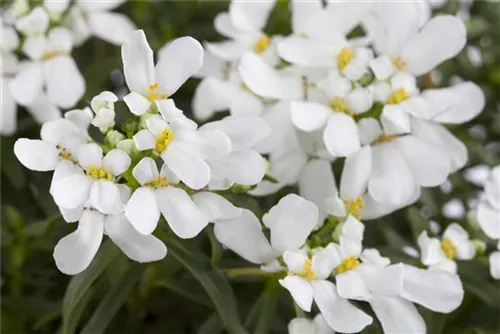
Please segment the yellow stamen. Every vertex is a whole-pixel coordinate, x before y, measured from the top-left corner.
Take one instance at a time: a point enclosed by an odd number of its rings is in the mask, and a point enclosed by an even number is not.
[[[86,174],[91,177],[97,180],[98,179],[103,179],[112,180],[113,176],[111,173],[107,172],[101,167],[94,166],[90,166],[87,170],[86,168]]]
[[[407,92],[404,88],[399,88],[401,89],[394,90],[387,100],[387,104],[397,104],[409,98],[409,94]]]
[[[161,153],[165,150],[172,140],[174,136],[174,133],[169,129],[165,128],[161,133],[157,135],[156,140],[157,138],[156,151],[157,151]]]
[[[157,92],[157,90],[159,86],[157,82],[153,83],[155,84],[151,84],[148,88],[148,91],[146,95],[146,97],[149,101],[154,102],[152,101],[163,99],[167,99],[168,97],[168,95],[166,94]]]
[[[77,163],[76,159],[73,158],[71,153],[65,148],[58,147],[59,151],[58,154],[59,158],[70,161],[74,163]]]
[[[271,38],[269,36],[265,35],[261,36],[256,42],[254,46],[254,52],[258,54],[260,54],[264,52],[269,46],[271,42]]]
[[[337,274],[343,273],[353,269],[357,267],[360,263],[354,255],[352,255],[344,260],[341,264],[336,267],[335,270]]]
[[[353,50],[346,48],[344,48],[339,52],[338,57],[338,64],[337,64],[339,69],[342,70],[349,64],[352,59],[354,55],[354,54]]]
[[[448,258],[453,259],[455,258],[456,254],[456,247],[451,240],[444,240],[440,242],[441,248]]]
[[[397,57],[393,59],[393,64],[396,68],[396,69],[400,71],[404,71],[407,65],[407,64],[402,58],[398,56],[399,57]]]
[[[313,270],[312,269],[312,262],[308,257],[305,262],[301,274],[300,272],[300,276],[309,280],[311,280],[315,278],[315,274]]]
[[[391,142],[393,140],[397,137],[396,135],[392,135],[382,134],[374,141],[378,143]]]
[[[54,58],[58,56],[67,56],[71,53],[65,51],[57,50],[49,50],[51,51],[47,51],[42,55],[41,60],[43,61],[48,60],[52,58]]]
[[[328,101],[328,105],[335,111],[339,112],[343,112],[351,116],[355,114],[353,111],[348,108],[343,97],[337,96]]]
[[[164,176],[158,176],[155,180],[150,182],[146,184],[146,186],[150,186],[156,188],[162,188],[168,186],[168,182],[166,177]]]
[[[359,196],[352,200],[346,200],[344,199],[343,201],[345,205],[346,211],[348,215],[350,214],[357,218],[357,219],[361,219],[361,210],[364,206],[364,202],[362,198],[362,197]]]

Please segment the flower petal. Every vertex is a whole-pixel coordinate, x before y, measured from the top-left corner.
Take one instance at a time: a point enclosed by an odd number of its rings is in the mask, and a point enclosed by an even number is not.
[[[9,80],[9,86],[12,96],[17,103],[24,106],[29,105],[34,102],[37,97],[41,94],[44,82],[42,67],[38,62],[31,62],[24,65],[13,79]]]
[[[82,97],[85,92],[85,81],[76,64],[73,58],[69,56],[58,56],[43,63],[43,70],[48,96],[51,102],[60,107],[67,109],[73,107]]]
[[[489,258],[490,270],[491,276],[496,279],[500,279],[500,251],[496,251],[491,253]]]
[[[270,1],[262,2],[231,2],[229,8],[229,15],[232,22],[236,24],[239,29],[246,31],[261,31],[265,27],[270,13],[274,6],[275,2],[274,0]]]
[[[99,38],[115,45],[121,45],[129,35],[131,35],[136,28],[134,24],[128,16],[123,14],[103,11],[95,11],[87,14],[88,23],[93,34]]]
[[[358,151],[350,155],[346,158],[342,173],[340,184],[340,195],[342,199],[347,199],[351,200],[355,199],[359,196],[362,196],[367,190],[367,186],[371,171],[372,165],[372,151],[370,146],[365,146]]]
[[[327,150],[334,156],[348,156],[361,148],[359,133],[356,123],[353,118],[343,113],[331,113],[328,119],[327,125],[324,131],[323,138]]]
[[[98,250],[102,240],[104,228],[104,215],[92,210],[85,210],[78,224],[77,230],[61,239],[55,246],[53,256],[57,266],[60,271],[68,275],[74,275],[79,273],[86,269],[91,262]]]
[[[152,235],[143,235],[137,232],[127,220],[124,215],[108,215],[104,223],[104,228],[105,232],[122,251],[132,260],[142,263],[156,261],[163,259],[167,253],[167,249],[164,243],[159,239]]]
[[[146,94],[149,86],[150,85],[155,83],[155,76],[153,58],[153,52],[148,43],[143,30],[136,30],[126,39],[122,46],[122,59],[124,67],[124,71],[125,79],[130,90],[142,94]]]
[[[318,103],[304,102],[293,101],[290,103],[291,119],[294,125],[299,129],[304,131],[309,132],[322,128],[326,123],[328,119],[328,115],[330,114],[330,109],[323,105]]]
[[[216,238],[225,246],[246,260],[256,264],[261,264],[269,262],[276,258],[275,252],[271,247],[269,242],[263,233],[262,228],[256,216],[250,210],[244,209],[239,216],[226,221],[222,224],[215,224],[214,229]]]
[[[382,326],[384,333],[426,333],[426,323],[413,303],[402,298],[397,297],[387,298],[382,297],[370,300],[370,305],[375,313]]]
[[[146,158],[141,159],[133,169],[132,173],[135,179],[142,185],[154,181],[159,175],[157,166],[154,160],[148,157],[144,157]]]
[[[223,158],[208,161],[210,168],[212,174],[243,185],[253,185],[259,183],[264,177],[266,170],[266,163],[263,157],[253,149],[244,150],[232,153],[228,156]]]
[[[102,161],[103,166],[106,171],[112,173],[114,176],[118,176],[124,173],[129,167],[131,163],[131,159],[129,155],[124,151],[120,149],[113,149],[106,154]]]
[[[90,167],[101,167],[102,163],[102,150],[100,146],[94,143],[85,144],[80,146],[78,153],[78,161],[82,168],[86,169]]]
[[[117,214],[122,212],[124,208],[121,198],[120,194],[119,189],[116,184],[111,181],[103,179],[101,179],[94,182],[93,183],[90,190],[90,196],[89,200],[91,206],[95,208],[104,214]]]
[[[297,65],[312,67],[330,67],[334,65],[335,53],[323,43],[299,37],[292,36],[285,39],[278,44],[278,52],[280,56],[287,61]]]
[[[161,188],[156,191],[156,199],[159,207],[168,224],[175,234],[181,238],[186,239],[192,238],[199,234],[209,222],[207,218],[203,213],[196,205],[188,194],[182,189],[169,186],[170,187]]]
[[[59,160],[58,155],[58,151],[53,144],[42,140],[33,140],[22,138],[17,140],[14,146],[14,153],[18,159],[26,168],[37,171],[47,171],[54,170]]]
[[[281,253],[287,250],[294,250],[300,248],[304,243],[311,232],[318,222],[318,209],[313,203],[302,198],[294,194],[289,194],[283,198],[263,216],[263,221],[266,226],[270,228],[271,232],[271,243],[274,249]]]
[[[148,235],[153,233],[157,226],[160,215],[160,210],[158,206],[155,191],[149,187],[141,187],[136,189],[130,198],[126,205],[125,212],[125,216],[133,227],[142,235]]]
[[[410,132],[410,117],[401,104],[395,105],[384,105],[381,117],[381,122],[383,126],[385,133],[389,135],[404,134]]]
[[[155,148],[156,144],[156,138],[152,132],[146,129],[143,129],[135,134],[133,137],[134,142],[138,150],[141,151],[147,150]]]
[[[199,192],[192,195],[192,200],[205,215],[208,218],[209,222],[217,222],[221,220],[233,219],[240,215],[242,210],[234,206],[233,204],[223,197],[214,193],[210,192]]]
[[[480,202],[477,208],[477,219],[478,223],[485,234],[489,237],[493,239],[500,239],[500,211],[496,209],[486,202]]]
[[[152,103],[146,98],[142,95],[134,91],[130,93],[123,97],[123,99],[130,111],[135,115],[139,116],[143,114],[148,111],[148,110],[151,106]]]
[[[57,205],[65,209],[74,209],[84,204],[85,201],[89,198],[92,181],[91,179],[82,173],[78,173],[54,181],[51,186],[51,193]]]
[[[310,283],[304,279],[298,276],[291,275],[279,280],[279,283],[289,291],[292,297],[299,307],[305,311],[310,312],[312,304],[313,298],[313,289]]]
[[[443,260],[444,260],[445,256],[442,250],[441,251],[441,246],[439,240],[435,238],[429,238],[427,232],[428,231],[422,231],[418,238],[417,242],[421,252],[420,258],[423,264],[428,266],[437,264]]]

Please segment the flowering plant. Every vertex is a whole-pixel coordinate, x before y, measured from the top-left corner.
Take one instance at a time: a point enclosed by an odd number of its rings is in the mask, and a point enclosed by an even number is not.
[[[428,3],[290,1],[287,5],[276,1],[248,2],[234,0],[212,20],[223,41],[199,41],[185,33],[159,42],[152,31],[137,30],[126,15],[109,11],[125,1],[89,2],[46,1],[34,4],[17,0],[6,11],[2,23],[7,35],[2,44],[2,135],[16,132],[16,105],[25,108],[41,126],[39,136],[18,134],[10,150],[21,165],[34,172],[52,172],[42,186],[30,172],[31,198],[45,198],[41,208],[57,212],[45,221],[24,227],[23,216],[11,205],[5,208],[19,238],[22,250],[33,236],[25,228],[53,230],[54,241],[49,243],[56,269],[72,277],[56,316],[39,326],[46,328],[61,315],[61,332],[102,332],[110,325],[125,330],[116,320],[122,308],[138,313],[129,318],[132,327],[160,314],[149,307],[159,286],[215,311],[199,331],[321,333],[374,331],[388,333],[425,333],[446,326],[433,318],[449,319],[473,298],[497,309],[500,302],[495,296],[500,275],[500,167],[490,170],[477,182],[477,170],[467,169],[464,178],[485,186],[482,194],[471,196],[467,216],[463,202],[448,201],[441,212],[431,188],[443,197],[453,191],[453,179],[468,163],[470,144],[455,130],[479,116],[487,106],[488,92],[466,76],[444,82],[441,68],[463,53],[469,35],[462,16],[432,13]],[[81,73],[73,47],[84,44],[91,35],[121,47],[122,70],[114,70],[114,87],[97,91]],[[291,31],[269,34],[272,13],[289,16]],[[11,275],[22,275],[27,259],[23,254]],[[200,80],[193,94],[183,97],[192,77]],[[493,165],[500,162],[494,152],[487,162]],[[88,318],[85,313],[96,302],[97,307]],[[449,323],[449,331],[462,327]]]

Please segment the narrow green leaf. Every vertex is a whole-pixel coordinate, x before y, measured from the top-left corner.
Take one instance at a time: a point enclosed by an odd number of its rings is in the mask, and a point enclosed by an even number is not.
[[[416,240],[421,233],[425,230],[429,230],[430,229],[429,225],[429,221],[426,219],[421,215],[419,210],[415,207],[410,207],[406,212],[406,217],[410,224],[410,225],[414,239]]]
[[[217,266],[219,263],[222,256],[222,254],[223,250],[221,245],[217,239],[216,238],[213,230],[213,226],[208,226],[205,230],[208,236],[210,242],[211,248],[211,262],[213,266]]]
[[[103,333],[117,312],[125,302],[127,297],[128,297],[145,269],[145,265],[134,263],[131,267],[121,278],[118,282],[113,285],[103,298],[91,317],[81,332],[83,334],[92,334]]]
[[[66,334],[73,333],[78,324],[82,312],[77,312],[77,310],[83,306],[79,304],[88,304],[89,298],[83,298],[97,278],[101,275],[119,253],[119,250],[109,239],[102,244],[99,252],[87,269],[83,272],[73,277],[68,285],[63,302],[63,322],[62,333]]]
[[[180,295],[190,299],[198,303],[208,307],[212,308],[212,304],[204,292],[205,291],[200,291],[202,294],[194,292],[191,281],[180,280],[176,280],[165,278],[163,278],[155,283],[155,286],[162,287],[173,291]]]
[[[180,263],[184,265],[199,282],[205,290],[212,301],[226,329],[232,333],[247,333],[240,321],[237,304],[231,287],[222,273],[211,265],[210,260],[202,253],[196,249],[186,247],[176,238],[172,236],[167,236],[167,243],[169,247],[169,251]]]
[[[280,289],[279,289],[276,281],[271,281],[268,285],[253,307],[245,322],[245,326],[247,329],[254,328],[253,332],[258,333],[268,333],[270,328],[271,328],[276,317],[276,311],[277,305]]]
[[[223,328],[220,318],[217,314],[218,313],[214,313],[205,320],[199,328],[197,332],[199,334],[213,334],[222,332]]]

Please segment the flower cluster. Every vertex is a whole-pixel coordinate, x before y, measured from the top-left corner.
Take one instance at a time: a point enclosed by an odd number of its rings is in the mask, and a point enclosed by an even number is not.
[[[136,28],[127,16],[109,11],[122,4],[126,0],[109,2],[104,1],[98,2],[59,0],[45,0],[39,5],[32,5],[28,0],[14,0],[10,6],[3,11],[1,20],[2,38],[1,52],[2,56],[2,102],[0,135],[12,135],[17,129],[17,105],[24,107],[38,123],[42,124],[47,121],[61,118],[61,109],[73,108],[85,93],[85,81],[71,54],[74,47],[81,44],[89,37],[93,35],[115,44],[121,44],[126,36]]]

